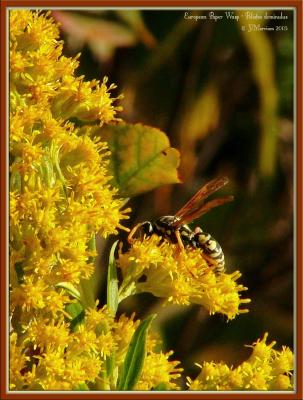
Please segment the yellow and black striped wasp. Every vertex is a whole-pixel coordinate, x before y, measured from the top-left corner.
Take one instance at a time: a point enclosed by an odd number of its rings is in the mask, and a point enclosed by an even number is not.
[[[228,183],[228,178],[224,177],[214,179],[202,186],[198,192],[173,216],[162,216],[154,222],[145,221],[136,225],[131,231],[128,236],[129,243],[133,242],[135,234],[139,228],[147,236],[155,234],[172,242],[179,244],[180,249],[184,250],[187,247],[202,249],[204,257],[213,268],[216,273],[223,272],[225,268],[225,261],[224,254],[220,245],[210,234],[205,232],[198,226],[192,231],[187,224],[201,216],[213,208],[233,200],[233,196],[227,196],[211,200],[205,203],[205,199],[224,186]]]

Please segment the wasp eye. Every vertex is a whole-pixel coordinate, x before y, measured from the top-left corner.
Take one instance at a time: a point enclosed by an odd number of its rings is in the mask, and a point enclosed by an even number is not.
[[[145,234],[150,235],[153,233],[153,227],[151,222],[147,221],[142,223],[142,228]]]

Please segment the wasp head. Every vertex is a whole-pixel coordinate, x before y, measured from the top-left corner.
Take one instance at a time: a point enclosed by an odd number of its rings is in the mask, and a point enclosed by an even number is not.
[[[153,224],[151,223],[152,222],[146,221],[142,223],[140,227],[141,227],[142,231],[148,236],[152,235],[154,233]]]

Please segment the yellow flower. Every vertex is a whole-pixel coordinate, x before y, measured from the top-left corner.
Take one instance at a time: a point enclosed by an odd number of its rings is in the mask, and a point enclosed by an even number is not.
[[[26,363],[30,358],[24,354],[23,348],[23,344],[17,344],[17,335],[15,332],[10,335],[10,365],[9,363],[10,371],[10,390],[14,390],[20,388],[24,383],[24,378],[22,372],[26,365]]]
[[[26,337],[29,342],[33,343],[37,346],[42,350],[51,344],[57,347],[63,347],[68,345],[70,339],[69,336],[69,325],[63,321],[63,319],[55,321],[56,320],[49,320],[40,317],[40,318],[32,320],[30,325],[23,327],[26,333]],[[43,329],[41,328],[43,325]]]
[[[240,309],[240,305],[250,302],[250,299],[240,299],[240,292],[247,289],[235,282],[241,275],[238,271],[231,274],[222,273],[217,275],[203,257],[203,253],[198,249],[187,249],[181,252],[178,246],[161,239],[156,234],[142,241],[136,240],[127,253],[120,252],[119,259],[119,267],[121,268],[124,280],[124,286],[135,285],[134,293],[149,292],[158,297],[163,297],[170,303],[187,305],[191,303],[202,305],[211,313],[221,313],[232,319],[239,313],[247,312],[247,309]],[[144,280],[140,279],[144,276]]]
[[[183,370],[182,368],[178,367],[180,361],[170,361],[169,358],[173,353],[172,351],[167,353],[161,353],[149,352],[146,357],[142,374],[138,382],[135,387],[135,390],[151,390],[157,387],[159,384],[164,385],[164,390],[176,390],[180,389],[178,384],[174,381],[180,377]]]
[[[114,337],[111,331],[106,333],[101,333],[98,337],[97,335],[96,341],[97,351],[99,352],[100,356],[106,359],[108,357],[112,356],[116,350],[117,349],[117,345]]]
[[[121,364],[124,360],[125,355],[127,351],[129,344],[134,333],[140,322],[139,320],[135,321],[134,320],[135,315],[134,314],[129,318],[124,315],[121,315],[118,320],[114,324],[112,333],[114,337],[117,344],[117,355],[116,353],[117,360],[117,364]]]
[[[265,333],[263,338],[262,339],[258,339],[252,346],[246,346],[248,347],[252,347],[253,349],[252,355],[250,357],[249,361],[252,363],[256,363],[261,362],[262,364],[265,360],[267,362],[269,361],[271,356],[272,356],[272,349],[276,343],[275,341],[271,342],[270,344],[266,344],[266,341],[268,337],[268,333]]]
[[[291,379],[289,376],[282,374],[277,375],[279,376],[274,377],[274,378],[271,382],[268,390],[279,390],[283,391],[288,390],[293,390],[293,382],[292,384]]]
[[[42,309],[42,308],[46,307],[45,298],[47,294],[48,285],[44,281],[35,279],[31,276],[24,279],[24,283],[17,287],[13,288],[11,295],[11,303],[19,306],[25,311]]]
[[[51,12],[45,14],[38,12],[32,12],[29,10],[12,10],[10,13],[10,20],[11,24],[10,26],[11,42],[14,43],[17,39],[18,43],[18,49],[27,50],[29,51],[33,49],[41,49],[45,47],[54,45],[59,36],[59,32],[58,27],[54,24],[52,19],[49,16]]]
[[[38,361],[35,373],[36,373],[36,379],[43,388],[45,390],[52,388],[52,390],[58,390],[60,387],[60,381],[64,379],[65,365],[65,346],[60,346],[60,347],[49,344],[46,348],[42,354],[35,357]]]
[[[99,332],[97,325],[94,330],[90,329],[91,322],[79,325],[74,333],[67,322],[71,319],[65,307],[76,301],[68,291],[59,287],[62,282],[75,286],[75,291],[82,280],[90,278],[94,271],[94,260],[97,251],[91,243],[92,239],[98,232],[105,237],[123,228],[121,221],[126,218],[129,210],[121,211],[124,201],[110,185],[111,177],[108,172],[109,152],[106,144],[92,136],[92,128],[116,120],[116,112],[120,109],[113,104],[117,99],[109,96],[115,85],[107,85],[107,77],[101,81],[87,81],[75,75],[79,57],[69,58],[62,55],[63,42],[59,41],[59,29],[48,13],[25,10],[11,10],[10,15],[10,179],[11,194],[10,213],[10,265],[11,287],[10,306],[15,327],[22,327],[22,332],[12,333],[12,347],[15,355],[12,362],[11,387],[16,390],[25,389],[69,390],[76,389],[78,384],[94,381],[100,372],[105,358],[118,346],[112,333],[114,321],[111,321],[107,330]],[[82,128],[77,128],[70,118],[82,120]],[[89,121],[91,126],[84,126],[85,121]]]
[[[69,347],[69,350],[75,355],[80,354],[84,351],[93,352],[91,353],[97,354],[97,350],[96,335],[94,331],[92,331],[88,330],[84,324],[80,324],[77,329],[77,331],[73,333],[72,337],[72,341]]]
[[[87,329],[94,331],[98,336],[101,332],[108,332],[113,328],[114,324],[114,319],[111,315],[106,307],[104,305],[104,307],[98,310],[97,309],[89,308],[86,311],[86,320],[85,318]],[[96,306],[97,308],[99,303],[97,300],[96,302]]]
[[[95,381],[99,375],[102,368],[102,362],[98,356],[91,353],[87,353],[83,352],[81,356],[67,358],[65,368],[64,374],[61,379],[67,379],[70,383],[70,389],[74,390],[82,383],[87,383]],[[53,390],[52,388],[49,389]]]
[[[218,364],[214,363],[204,362],[201,367],[201,371],[197,378],[192,380],[188,377],[188,385],[190,390],[292,390],[292,383],[288,375],[292,369],[292,365],[293,355],[289,348],[283,347],[281,352],[273,349],[275,342],[269,344],[265,344],[268,336],[267,332],[264,336],[252,345],[253,351],[252,355],[244,362],[235,368],[229,367],[223,363]]]

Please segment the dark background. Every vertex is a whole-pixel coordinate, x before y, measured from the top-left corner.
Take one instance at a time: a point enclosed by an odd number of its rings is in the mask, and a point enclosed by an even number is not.
[[[194,362],[221,361],[236,365],[243,361],[251,351],[243,345],[250,344],[268,331],[270,340],[277,340],[278,345],[293,345],[293,161],[294,154],[293,110],[293,11],[282,10],[285,19],[246,19],[238,21],[226,19],[224,10],[197,10],[191,13],[206,16],[206,20],[185,19],[183,10],[107,11],[53,11],[53,17],[61,23],[65,54],[71,56],[81,51],[79,75],[85,74],[86,79],[100,79],[105,75],[118,86],[113,95],[125,94],[119,103],[125,109],[118,115],[128,122],[140,122],[160,128],[169,136],[172,145],[181,151],[180,175],[183,181],[181,185],[170,185],[131,199],[130,204],[133,210],[128,226],[144,220],[153,220],[161,215],[174,214],[206,181],[219,176],[229,176],[230,184],[221,192],[235,195],[234,202],[213,210],[192,225],[200,225],[218,240],[224,251],[229,272],[238,269],[243,273],[239,281],[249,288],[245,295],[251,299],[250,312],[228,322],[220,315],[209,316],[205,310],[197,306],[183,307],[172,306],[162,307],[162,301],[147,295],[135,296],[121,304],[119,310],[130,315],[134,310],[140,319],[154,311],[159,315],[154,324],[162,333],[165,349],[173,349],[188,374],[195,376],[199,370],[193,366]],[[209,19],[209,11],[224,17],[216,22]],[[281,10],[267,10],[268,15],[281,15]]]

